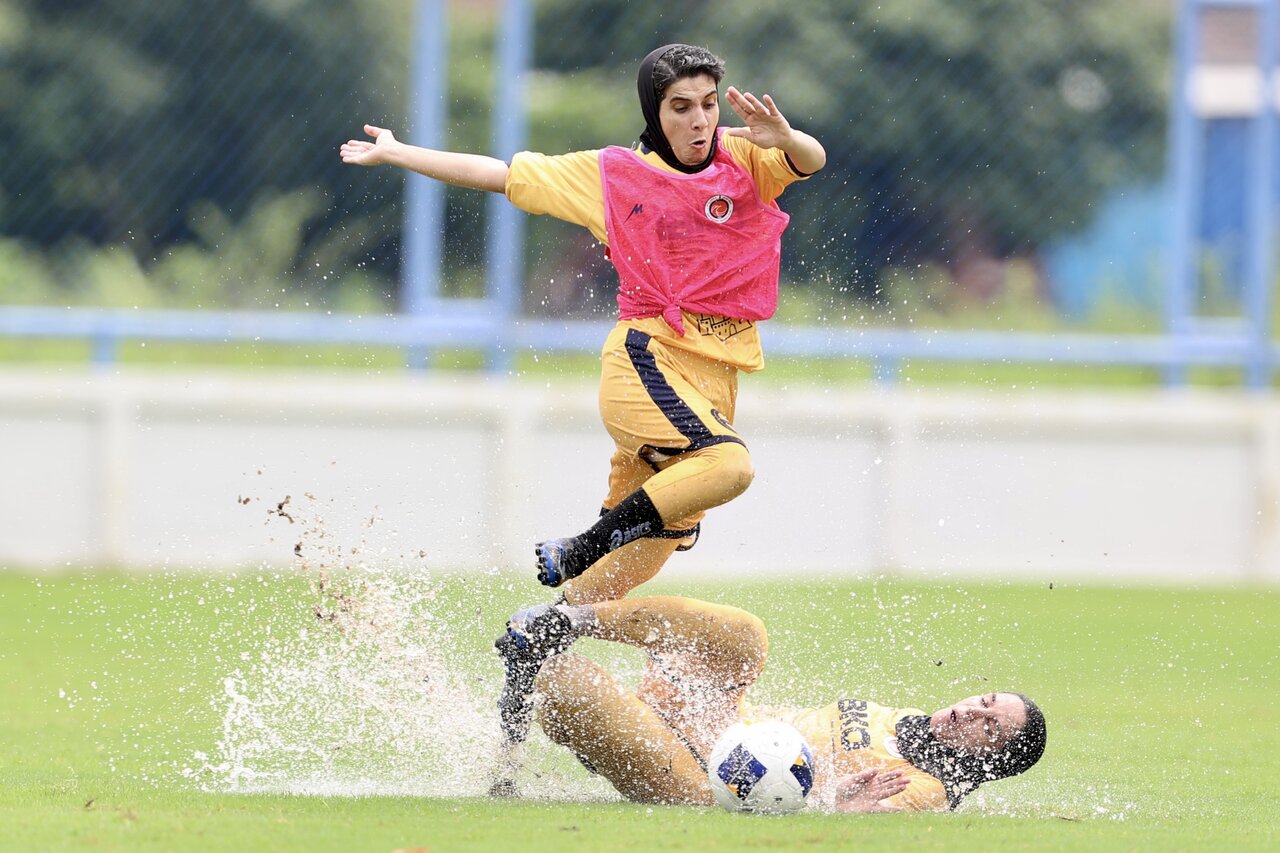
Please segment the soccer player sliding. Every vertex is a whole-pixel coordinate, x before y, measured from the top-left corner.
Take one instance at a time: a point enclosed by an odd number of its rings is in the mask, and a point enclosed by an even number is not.
[[[820,708],[759,707],[748,702],[745,693],[762,671],[769,647],[765,626],[757,617],[740,609],[681,597],[634,597],[588,605],[541,605],[516,613],[510,621],[512,635],[521,638],[519,661],[536,676],[535,687],[543,699],[537,716],[548,737],[574,752],[586,767],[608,779],[625,798],[640,802],[704,805],[713,803],[705,759],[719,734],[737,721],[780,721],[796,728],[814,751],[811,801],[828,810],[867,812],[952,810],[981,784],[1026,772],[1041,758],[1046,742],[1046,721],[1036,704],[1018,693],[996,692],[971,697],[927,715],[918,710],[886,707],[860,698],[844,698]],[[638,688],[629,690],[598,664],[566,650],[581,635],[642,648],[649,654]]]
[[[610,147],[553,156],[521,151],[508,163],[486,156],[426,149],[399,142],[389,130],[365,125],[369,140],[351,140],[340,147],[343,162],[362,165],[393,164],[448,183],[505,194],[519,208],[585,226],[603,244],[619,275],[619,320],[603,345],[599,403],[604,424],[616,444],[600,519],[577,535],[546,540],[535,546],[539,581],[561,590],[564,602],[580,604],[618,599],[656,574],[674,551],[693,547],[704,512],[740,496],[754,478],[751,457],[734,424],[738,374],[764,367],[757,322],[772,317],[777,304],[781,235],[790,219],[775,203],[784,189],[824,167],[826,152],[814,138],[792,127],[771,97],[727,87],[725,98],[744,126],[720,128],[722,60],[705,48],[674,43],[652,51],[640,64],[637,85],[645,128],[635,148]],[[507,678],[500,705],[505,735],[513,744],[523,740],[528,721],[532,683],[504,652],[514,640],[499,645],[507,662]]]

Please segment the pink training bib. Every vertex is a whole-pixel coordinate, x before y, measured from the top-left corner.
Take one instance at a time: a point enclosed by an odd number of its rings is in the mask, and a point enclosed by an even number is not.
[[[711,165],[696,174],[671,173],[643,163],[630,149],[614,146],[601,150],[600,158],[610,259],[619,273],[618,303],[622,320],[661,316],[682,337],[684,333],[681,310],[745,320],[766,320],[776,311],[780,261],[780,238],[790,218],[774,204],[761,202],[751,175],[720,144]]]

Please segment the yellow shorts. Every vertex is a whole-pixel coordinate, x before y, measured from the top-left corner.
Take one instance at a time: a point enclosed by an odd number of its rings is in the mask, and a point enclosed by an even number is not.
[[[732,425],[737,397],[737,369],[722,362],[662,343],[643,332],[620,322],[609,335],[603,348],[599,404],[602,419],[622,456],[648,463],[653,470],[672,456],[723,442],[744,443]]]

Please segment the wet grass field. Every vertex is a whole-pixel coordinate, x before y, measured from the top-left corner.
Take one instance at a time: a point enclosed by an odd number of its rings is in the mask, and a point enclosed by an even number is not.
[[[784,818],[737,816],[714,810],[627,804],[538,734],[531,743],[517,801],[484,798],[495,728],[491,711],[500,678],[489,644],[510,610],[548,597],[525,577],[483,573],[434,576],[353,573],[322,578],[300,572],[33,575],[0,572],[0,849],[478,850],[649,849],[693,850],[838,848],[879,849],[1276,849],[1280,840],[1280,591],[1259,589],[1110,588],[1052,581],[1030,584],[823,579],[732,583],[684,580],[671,569],[649,591],[734,603],[760,615],[771,630],[771,659],[751,698],[770,704],[819,704],[850,695],[928,711],[982,690],[1016,689],[1035,698],[1048,718],[1049,742],[1043,761],[1025,776],[986,786],[953,814],[848,816],[808,812]],[[635,673],[637,656],[585,640],[585,651],[624,673]]]

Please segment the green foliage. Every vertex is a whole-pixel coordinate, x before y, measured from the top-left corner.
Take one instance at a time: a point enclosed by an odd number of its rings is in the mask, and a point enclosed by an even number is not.
[[[0,238],[0,293],[5,294],[5,302],[11,304],[39,304],[51,298],[57,291],[57,281],[46,254],[25,240]]]
[[[1116,286],[1102,287],[1102,295],[1088,314],[1073,318],[1056,311],[1043,292],[1039,272],[1029,260],[1015,259],[1000,265],[1001,286],[991,298],[980,299],[958,288],[946,265],[936,261],[911,268],[895,266],[882,270],[874,301],[860,302],[848,299],[848,288],[827,277],[818,287],[785,286],[775,320],[786,323],[858,327],[889,327],[927,329],[1035,332],[1096,331],[1123,334],[1159,332],[1158,321],[1149,308]]]
[[[383,196],[398,191],[399,176],[384,175],[381,183],[339,162],[336,147],[366,120],[381,123],[404,111],[394,100],[408,55],[404,7],[389,0],[357,4],[324,0],[232,0],[215,4],[154,3],[136,0],[100,4],[0,0],[0,86],[22,98],[0,98],[0,128],[16,147],[16,154],[0,160],[0,232],[5,235],[4,255],[21,258],[27,272],[6,271],[5,302],[110,306],[227,308],[320,305],[336,310],[384,310],[390,304],[399,215]]]
[[[349,237],[374,228],[368,218],[353,216],[343,229],[306,239],[311,225],[323,214],[327,203],[318,191],[308,189],[290,193],[265,193],[236,221],[211,202],[196,203],[190,222],[193,239],[162,250],[146,264],[126,246],[95,247],[82,240],[68,241],[54,250],[39,252],[21,239],[0,239],[0,286],[10,304],[75,305],[126,308],[326,308],[333,311],[379,313],[392,309],[393,299],[382,277],[364,269],[357,255],[362,243]]]
[[[378,31],[354,4],[307,0],[288,3],[235,0],[213,4],[152,3],[147,0],[116,0],[107,15],[96,3],[6,1],[7,18],[26,32],[5,65],[11,83],[24,98],[0,100],[0,129],[20,146],[19,155],[0,160],[0,184],[11,193],[0,213],[3,231],[52,244],[74,235],[99,243],[132,242],[136,247],[162,246],[187,235],[181,215],[199,201],[210,201],[234,217],[248,208],[258,188],[317,184],[348,190],[350,174],[336,159],[335,148],[355,114],[387,115],[385,69],[368,61]]]
[[[552,151],[630,143],[641,130],[633,83],[636,62],[655,44],[679,40],[705,42],[728,59],[728,83],[775,94],[793,122],[825,142],[831,162],[821,177],[783,197],[794,221],[786,256],[791,278],[875,298],[885,269],[942,264],[952,274],[970,258],[1018,256],[1082,225],[1106,188],[1155,172],[1162,143],[1169,11],[1165,4],[1091,0],[1069,3],[830,0],[797,10],[765,0],[719,0],[678,6],[578,0],[544,0],[537,5],[535,70],[526,83],[531,148]],[[218,214],[233,223],[271,208],[285,219],[274,231],[289,231],[297,214],[273,201],[285,194],[315,192],[329,202],[311,215],[292,265],[351,263],[378,275],[382,293],[396,278],[403,175],[341,166],[334,149],[369,120],[414,138],[406,101],[415,5],[386,0],[234,0],[213,4],[0,0],[0,91],[0,127],[15,149],[0,162],[0,232],[30,251],[66,255],[68,246],[116,247],[136,261],[109,253],[91,264],[94,282],[61,280],[63,302],[94,293],[112,305],[147,299],[137,278],[183,243],[221,252],[198,224]],[[457,3],[448,5],[448,147],[481,152],[490,149],[495,27],[500,7]],[[562,313],[567,262],[583,270],[591,239],[536,220],[531,224],[532,306]],[[446,280],[471,293],[483,255],[484,195],[452,190],[447,193]],[[229,282],[218,288],[209,274],[180,288],[230,297],[226,305],[274,304],[276,287],[248,297],[242,288],[267,282],[233,259]],[[40,277],[7,293],[23,302],[51,285]],[[584,288],[601,292],[609,273],[591,268]],[[68,271],[63,258],[34,262],[53,275]],[[347,247],[325,238],[341,232]],[[103,291],[114,278],[121,292]]]
[[[175,296],[180,303],[193,307],[216,306],[247,308],[311,307],[315,302],[334,310],[377,311],[390,309],[390,294],[377,294],[370,276],[348,257],[349,245],[345,233],[330,233],[308,245],[303,243],[308,225],[324,212],[325,201],[315,189],[258,198],[240,222],[232,222],[219,208],[208,202],[197,205],[190,225],[197,238],[172,249],[154,262],[151,274],[157,285]],[[359,231],[360,221],[350,225]]]
[[[829,163],[821,177],[784,195],[783,205],[794,215],[786,255],[794,279],[830,277],[852,292],[874,297],[883,268],[930,263],[961,264],[967,255],[1006,257],[1024,253],[1087,224],[1091,210],[1109,187],[1155,174],[1161,165],[1168,57],[1169,9],[1158,4],[1089,0],[1073,3],[1026,3],[1021,0],[987,0],[963,4],[938,0],[824,2],[802,14],[770,0],[722,0],[659,10],[634,4],[554,0],[541,4],[539,63],[574,78],[585,65],[593,82],[603,70],[623,79],[617,96],[635,111],[627,129],[639,124],[632,83],[635,65],[653,47],[669,41],[703,42],[727,58],[727,83],[775,97],[794,125],[817,136],[828,149]],[[598,37],[585,41],[554,21],[585,20]]]

